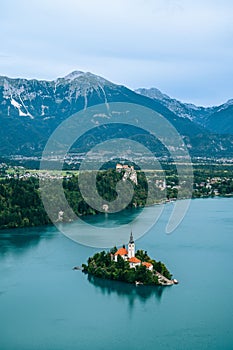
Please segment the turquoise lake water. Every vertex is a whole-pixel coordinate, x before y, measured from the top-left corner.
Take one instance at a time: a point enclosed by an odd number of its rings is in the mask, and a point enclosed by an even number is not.
[[[135,286],[109,281],[90,279],[81,272],[72,270],[73,266],[82,264],[96,249],[80,245],[68,239],[53,227],[4,231],[0,232],[0,350],[69,350],[73,349],[88,350],[122,349],[143,350],[161,349],[194,350],[201,349],[216,350],[233,350],[233,256],[232,252],[233,242],[233,198],[193,200],[188,212],[183,221],[173,234],[167,236],[164,232],[171,204],[166,205],[163,214],[155,226],[145,235],[136,241],[136,248],[148,250],[149,255],[164,262],[176,278],[180,281],[179,285],[163,288]],[[110,220],[110,226],[114,224],[114,220],[122,220],[119,214],[107,219],[103,217],[94,218],[106,226]]]

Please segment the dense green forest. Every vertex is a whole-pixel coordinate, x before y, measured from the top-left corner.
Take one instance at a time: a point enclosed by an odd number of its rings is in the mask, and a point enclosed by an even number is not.
[[[0,229],[44,225],[51,223],[42,203],[38,178],[31,176],[21,178],[18,176],[9,178],[3,176],[0,181]],[[147,198],[148,190],[148,183],[145,175],[142,171],[137,171],[137,184],[131,182],[134,192],[132,199],[129,203],[126,208],[142,207],[167,200],[176,198],[179,190],[179,180],[177,175],[171,169],[167,169],[166,174],[166,188],[161,188],[160,183],[156,185],[158,179],[158,175],[152,173],[146,175],[149,176],[151,197]],[[221,196],[228,196],[233,195],[233,180],[231,174],[231,169],[227,168],[202,166],[202,167],[194,169],[194,175],[193,198]],[[98,210],[94,209],[86,203],[80,192],[78,181],[78,175],[73,175],[70,177],[64,177],[63,182],[64,192],[68,202],[77,216],[82,216],[99,214]],[[122,178],[125,172],[118,172],[112,169],[98,171],[96,179],[96,185],[99,195],[107,201],[111,201],[117,198],[116,185]],[[64,203],[59,202],[55,192],[48,190],[47,197],[53,204],[54,211],[53,216],[53,220],[59,220],[58,208],[62,208]],[[48,184],[51,187],[57,180],[53,178],[47,178]],[[86,186],[88,186],[89,182],[90,173],[87,172],[85,176]],[[69,221],[64,208],[63,221]],[[127,197],[127,192],[120,193],[124,202],[124,196]]]
[[[51,222],[44,208],[40,194],[39,179],[32,177],[26,179],[12,178],[9,179],[5,178],[0,181],[0,229],[9,228],[45,225]],[[68,202],[77,216],[100,214],[99,212],[88,205],[81,195],[78,183],[78,176],[73,176],[70,178],[64,178],[63,183],[64,192]],[[115,189],[117,183],[123,176],[112,169],[98,173],[96,183],[99,194],[106,200],[111,201],[117,197],[117,193]],[[127,208],[137,207],[145,205],[147,197],[147,186],[145,178],[143,174],[138,174],[138,184],[134,185],[134,194],[132,199]],[[58,215],[57,208],[62,208],[63,203],[58,203],[59,199],[54,191],[48,191],[47,195],[47,199],[53,203],[54,213],[54,220],[58,220]],[[56,179],[48,179],[49,186],[53,185]],[[69,220],[66,217],[66,212],[64,212],[63,221]],[[85,177],[88,186],[88,180],[89,174],[87,173]]]
[[[7,179],[1,180],[0,185],[0,229],[8,228],[21,227],[34,226],[45,225],[51,222],[50,221],[44,209],[42,202],[40,198],[39,187],[39,180],[32,177],[26,180],[12,179]]]
[[[83,272],[100,278],[113,280],[125,282],[130,283],[134,283],[137,281],[142,283],[145,285],[161,285],[156,275],[156,271],[162,274],[165,278],[171,279],[172,275],[171,274],[163,263],[157,262],[149,257],[145,251],[141,250],[134,255],[142,261],[150,262],[154,266],[152,271],[149,270],[143,265],[136,266],[136,268],[130,268],[129,262],[124,260],[119,254],[116,262],[111,259],[111,254],[115,254],[117,248],[113,248],[109,253],[104,251],[94,254],[94,256],[89,258],[87,264],[82,264]]]

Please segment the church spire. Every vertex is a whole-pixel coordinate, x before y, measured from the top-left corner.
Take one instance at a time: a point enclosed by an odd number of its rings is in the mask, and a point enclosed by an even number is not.
[[[135,257],[135,245],[133,236],[132,231],[131,229],[130,239],[128,245],[128,257],[129,259],[133,257]]]
[[[132,229],[131,231],[129,243],[132,243],[130,244],[134,243],[134,237],[133,239]]]

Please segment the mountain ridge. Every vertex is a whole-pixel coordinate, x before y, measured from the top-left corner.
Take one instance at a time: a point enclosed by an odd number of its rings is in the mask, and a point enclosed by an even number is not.
[[[233,99],[231,99],[222,104],[215,106],[206,107],[200,106],[196,106],[195,104],[182,102],[163,93],[159,89],[155,88],[137,88],[135,92],[159,101],[170,110],[175,113],[180,115],[181,117],[188,118],[192,121],[203,127],[208,129],[211,132],[223,134],[233,134]],[[221,114],[228,109],[229,114],[228,112],[225,116],[227,120],[226,120],[221,123]],[[216,120],[218,120],[218,126],[215,125]]]
[[[156,96],[145,96],[146,90],[135,92],[122,85],[114,84],[106,79],[89,72],[73,71],[64,77],[60,77],[52,81],[44,80],[0,77],[0,115],[2,126],[0,133],[0,150],[2,155],[23,154],[40,154],[48,138],[60,123],[74,113],[100,103],[120,102],[133,103],[148,107],[161,114],[171,122],[187,143],[193,155],[200,155],[203,151],[203,144],[208,146],[207,151],[218,156],[222,154],[231,152],[232,137],[218,136],[207,129],[205,124],[211,123],[211,113],[207,113],[205,108],[183,103],[164,94],[157,89],[152,89]],[[218,110],[211,106],[217,114],[232,106],[229,101],[229,107]],[[119,137],[116,129],[114,136]],[[126,135],[130,135],[129,130]],[[85,146],[85,141],[81,147]]]

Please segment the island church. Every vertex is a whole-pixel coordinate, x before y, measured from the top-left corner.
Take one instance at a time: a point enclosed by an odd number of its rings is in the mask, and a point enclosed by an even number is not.
[[[124,260],[129,262],[130,268],[134,268],[142,264],[142,265],[146,266],[147,269],[152,270],[153,270],[153,266],[151,263],[147,262],[142,262],[136,257],[135,256],[135,243],[134,241],[132,231],[131,233],[128,245],[128,250],[127,250],[124,245],[122,248],[118,249],[113,258],[114,261],[117,262],[118,255],[120,255]]]

